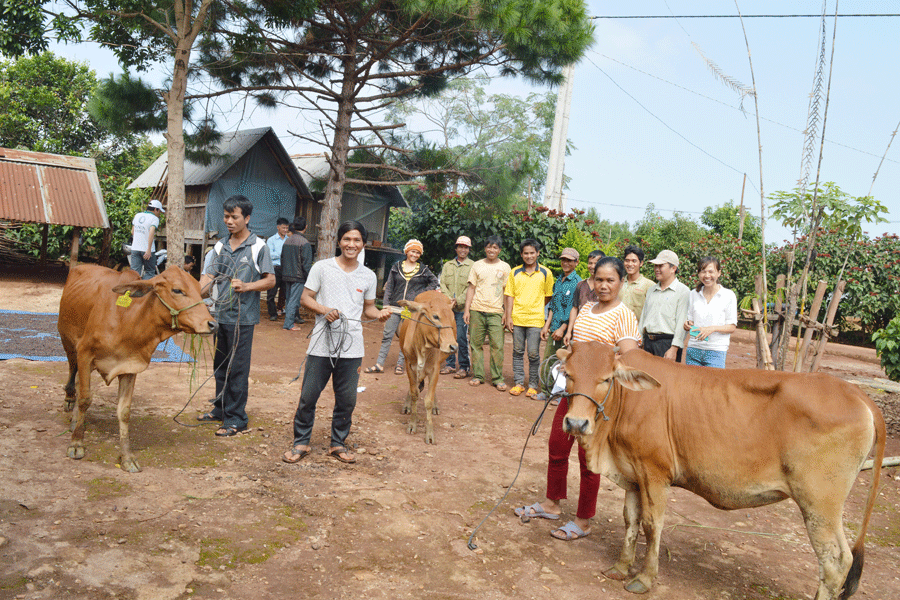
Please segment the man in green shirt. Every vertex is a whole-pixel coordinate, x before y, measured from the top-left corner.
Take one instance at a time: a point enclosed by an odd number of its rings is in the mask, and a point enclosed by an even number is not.
[[[620,289],[619,297],[622,302],[635,313],[637,319],[640,320],[647,292],[654,285],[653,281],[643,276],[641,270],[645,255],[641,247],[630,245],[623,250],[623,261],[627,275],[626,280]]]
[[[456,371],[455,378],[460,379],[468,377],[470,368],[468,340],[468,329],[463,316],[465,305],[469,274],[474,263],[468,256],[471,248],[471,239],[466,236],[460,236],[456,241],[455,247],[456,257],[444,264],[440,277],[440,290],[454,301],[453,311],[456,323],[456,328],[458,352],[458,364],[456,354],[450,354],[447,359],[446,364],[441,370],[440,374],[447,374]]]

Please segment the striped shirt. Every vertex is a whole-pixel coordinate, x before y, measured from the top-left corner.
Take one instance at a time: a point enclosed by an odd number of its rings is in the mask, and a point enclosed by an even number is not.
[[[577,342],[598,341],[614,346],[622,339],[632,339],[639,342],[641,338],[637,320],[632,310],[620,302],[615,308],[596,314],[591,311],[597,302],[589,302],[579,311],[573,328],[572,340]]]

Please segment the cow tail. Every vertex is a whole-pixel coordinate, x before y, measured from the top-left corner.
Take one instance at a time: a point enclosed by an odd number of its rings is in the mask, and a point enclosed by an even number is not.
[[[875,456],[873,462],[873,479],[859,535],[852,549],[852,564],[844,583],[840,600],[846,600],[856,592],[859,585],[864,563],[864,541],[870,519],[878,493],[882,466],[885,454],[886,434],[885,423],[881,411],[874,406],[873,417],[876,436],[875,445]],[[869,406],[871,411],[873,406]]]

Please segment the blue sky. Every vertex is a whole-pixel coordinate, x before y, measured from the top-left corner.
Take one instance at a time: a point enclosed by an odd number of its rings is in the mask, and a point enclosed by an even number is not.
[[[576,68],[568,137],[576,149],[566,160],[566,174],[569,178],[568,207],[596,208],[603,218],[635,224],[651,202],[666,218],[677,210],[698,218],[705,207],[740,201],[743,173],[748,174],[744,203],[757,216],[760,211],[760,172],[754,98],[742,97],[713,74],[693,44],[726,75],[749,87],[752,83],[741,21],[735,18],[669,18],[665,19],[596,19],[596,42]],[[868,195],[874,173],[900,120],[900,45],[896,40],[900,17],[838,18],[821,181],[833,181],[853,196]],[[795,188],[800,175],[807,113],[821,37],[820,18],[748,18],[744,20],[753,61],[761,120],[763,189],[767,193]],[[282,110],[275,114],[240,103],[218,105],[228,113],[219,123],[228,130],[272,126],[292,154],[322,150],[291,136],[288,131],[316,130],[311,114]],[[633,0],[626,2],[588,1],[590,15],[736,15],[735,3],[723,0]],[[889,222],[865,227],[870,234],[900,233],[900,139],[894,139],[871,193],[890,209]],[[738,3],[745,16],[753,14],[821,14],[822,0],[743,1]],[[112,54],[89,44],[53,47],[58,54],[87,62],[101,77],[120,70]],[[843,0],[839,13],[900,13],[899,3],[889,0]],[[526,94],[531,89],[516,81],[496,80],[490,91]],[[766,241],[780,243],[791,233],[769,219]],[[831,53],[834,18],[827,19],[827,55]],[[814,182],[818,156],[818,142],[810,180]],[[827,12],[834,14],[835,0],[827,0]]]

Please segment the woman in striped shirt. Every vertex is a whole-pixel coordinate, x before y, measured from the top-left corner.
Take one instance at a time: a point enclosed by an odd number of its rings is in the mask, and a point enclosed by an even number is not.
[[[598,298],[598,302],[589,302],[579,311],[572,330],[566,334],[564,342],[598,341],[617,346],[622,353],[637,348],[640,337],[637,320],[633,312],[619,300],[619,292],[626,275],[622,261],[614,257],[604,257],[598,261],[590,281]],[[515,509],[517,516],[558,520],[562,511],[560,501],[568,496],[566,483],[569,458],[574,439],[562,431],[562,422],[568,410],[567,398],[563,397],[556,411],[550,433],[546,500]],[[578,451],[581,474],[580,490],[576,517],[563,526],[551,531],[551,536],[568,541],[587,536],[591,533],[590,520],[595,515],[600,476],[587,469],[584,450],[580,446]]]

